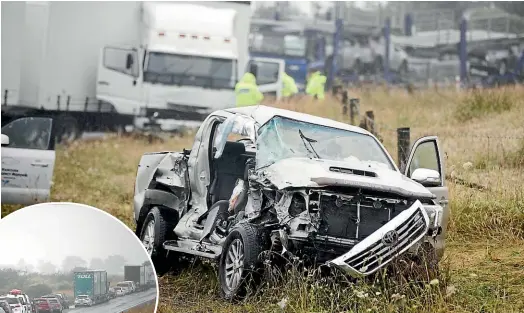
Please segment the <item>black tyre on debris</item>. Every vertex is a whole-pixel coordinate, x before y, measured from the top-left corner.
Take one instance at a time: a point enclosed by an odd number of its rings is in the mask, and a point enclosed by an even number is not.
[[[163,244],[166,240],[175,238],[168,238],[168,231],[172,230],[175,224],[169,221],[158,207],[154,207],[148,213],[142,225],[139,237],[146,250],[151,257],[156,271],[158,275],[162,275],[166,273],[170,270],[177,258],[176,254],[172,251],[168,253],[163,247]]]
[[[223,246],[223,251],[220,257],[218,270],[220,286],[220,293],[223,298],[227,300],[238,300],[246,295],[249,286],[255,286],[260,280],[261,261],[259,257],[267,242],[263,232],[253,225],[245,222],[241,222],[235,226],[229,234]]]

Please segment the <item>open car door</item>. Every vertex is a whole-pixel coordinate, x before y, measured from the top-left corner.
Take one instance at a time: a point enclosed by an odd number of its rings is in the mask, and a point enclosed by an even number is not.
[[[2,172],[1,176],[2,184],[1,192],[3,204],[22,204],[27,205],[39,202],[44,202],[49,200],[51,184],[53,174],[55,159],[55,138],[53,124],[53,119],[45,117],[22,117],[12,121],[1,129],[2,145]]]
[[[444,239],[449,218],[448,193],[448,188],[445,184],[445,168],[442,157],[442,154],[437,136],[428,136],[419,139],[414,143],[411,149],[404,173],[408,177],[420,183],[436,196],[436,202],[443,208],[442,223],[442,231],[438,236]],[[441,247],[437,247],[437,251],[442,251]],[[436,241],[440,244],[444,242],[443,240]]]
[[[97,74],[96,96],[98,100],[106,101],[114,106],[117,111],[121,114],[135,115],[139,113],[140,107],[140,103],[142,103],[142,84],[141,55],[137,49],[112,46],[106,46],[101,49]]]
[[[264,97],[275,97],[276,99],[280,99],[282,95],[283,79],[283,74],[285,70],[285,62],[282,60],[269,58],[253,57],[249,61],[247,71],[255,75],[259,89],[264,95]]]

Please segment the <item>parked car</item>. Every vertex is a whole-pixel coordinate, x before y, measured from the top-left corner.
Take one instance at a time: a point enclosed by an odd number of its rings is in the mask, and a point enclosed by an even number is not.
[[[3,301],[8,303],[12,312],[13,313],[25,313],[25,309],[23,305],[21,304],[20,300],[17,296],[11,295],[0,296],[0,301]]]
[[[134,202],[136,233],[153,260],[157,273],[164,273],[173,266],[180,266],[177,257],[181,255],[202,257],[217,261],[221,295],[227,299],[243,296],[244,280],[248,274],[262,270],[259,254],[269,250],[337,268],[351,276],[367,276],[385,267],[400,255],[419,263],[422,255],[429,255],[435,267],[443,253],[449,213],[442,154],[437,137],[424,137],[414,142],[409,158],[400,170],[380,141],[372,134],[362,128],[306,114],[259,105],[216,111],[208,116],[197,131],[192,149],[179,152],[146,153],[141,158],[136,176]],[[244,137],[238,141],[227,141],[234,135]]]
[[[36,313],[52,313],[52,307],[49,301],[49,299],[43,298],[36,298],[32,301],[35,305],[35,309]]]
[[[123,288],[121,287],[114,287],[115,292],[115,296],[117,297],[126,295],[125,294],[125,292]]]
[[[64,309],[69,309],[69,302],[66,295],[61,293],[58,293],[54,295],[59,299],[60,303]]]
[[[128,284],[128,286],[130,286],[131,293],[134,293],[136,291],[137,287],[134,281],[125,281],[123,282]]]
[[[47,298],[48,301],[51,309],[52,311],[50,312],[55,313],[62,313],[63,309],[62,304],[61,306],[60,302],[58,298]]]
[[[31,313],[32,311],[32,307],[31,302],[27,294],[24,294],[21,290],[17,289],[14,289],[10,291],[9,294],[10,295],[18,297],[23,308],[22,312],[23,311],[25,313]]]
[[[74,304],[75,302],[75,307],[84,306],[92,306],[93,304],[93,302],[89,295],[78,295],[75,299]]]
[[[10,306],[8,302],[5,300],[0,300],[0,308],[2,308],[5,313],[13,313],[13,311]]]
[[[407,74],[409,68],[408,55],[405,50],[398,45],[390,44],[389,49],[389,69],[398,72],[401,76]],[[375,70],[379,72],[383,70],[384,63],[386,50],[385,45],[384,38],[380,36],[380,38],[370,41],[370,44],[373,55],[375,67]]]
[[[131,284],[130,284],[126,282],[120,282],[116,284],[118,285],[116,286],[120,287],[124,291],[124,295],[130,294],[132,292],[132,288]]]
[[[23,117],[14,120],[1,127],[2,180],[1,196],[3,204],[23,204],[27,205],[39,202],[44,202],[49,199],[51,183],[54,169],[55,155],[55,140],[52,119],[41,117]]]

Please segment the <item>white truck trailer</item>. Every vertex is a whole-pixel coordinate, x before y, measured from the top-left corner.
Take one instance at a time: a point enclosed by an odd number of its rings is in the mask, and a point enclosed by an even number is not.
[[[141,127],[153,114],[157,115],[157,123],[165,130],[178,123],[199,122],[211,111],[234,106],[234,85],[245,70],[248,62],[248,37],[251,14],[250,2],[147,2],[2,2],[2,126],[20,116],[52,116],[60,138],[75,139],[88,130],[120,130],[129,125]],[[284,68],[280,63],[279,79]]]

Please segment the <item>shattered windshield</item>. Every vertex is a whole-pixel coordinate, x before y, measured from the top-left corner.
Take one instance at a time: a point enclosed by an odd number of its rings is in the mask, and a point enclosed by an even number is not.
[[[276,116],[259,129],[259,134],[257,141],[256,168],[260,168],[268,166],[278,161],[288,158],[306,158],[342,161],[358,160],[363,162],[390,169],[394,168],[388,157],[376,139],[368,135],[340,129],[304,122]]]

